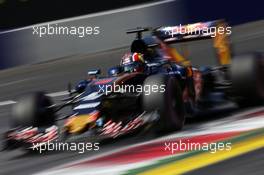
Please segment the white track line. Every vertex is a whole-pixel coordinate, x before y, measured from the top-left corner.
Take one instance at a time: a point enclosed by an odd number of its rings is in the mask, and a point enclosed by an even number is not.
[[[59,91],[61,92],[56,92],[47,94],[45,95],[52,97],[64,96],[69,94],[69,92],[67,91]]]
[[[0,102],[0,106],[11,105],[11,104],[15,104],[16,102],[12,100],[8,100],[6,101]]]
[[[61,91],[52,93],[45,94],[50,97],[54,97],[65,96],[69,94],[69,92],[67,91]],[[16,101],[12,100],[8,100],[0,102],[0,106],[12,105],[13,104],[18,103]]]
[[[58,170],[44,171],[34,174],[37,175],[70,175],[74,174],[81,175],[116,175],[121,174],[129,169],[132,169],[136,167],[142,167],[150,165],[156,162],[153,161],[155,160],[152,160],[147,162],[141,163],[143,162],[130,164],[125,164],[117,166],[116,165],[114,166],[108,167],[110,166],[104,166],[100,167],[100,169],[97,167],[89,167],[89,171],[87,171],[87,167],[82,168],[78,167],[78,169],[70,168],[58,169]]]

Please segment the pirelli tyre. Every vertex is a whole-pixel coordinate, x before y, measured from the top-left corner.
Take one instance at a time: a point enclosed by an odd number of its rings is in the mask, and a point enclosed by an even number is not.
[[[37,92],[35,93],[26,95],[20,98],[13,108],[12,110],[11,123],[13,127],[24,126],[44,127],[53,125],[55,122],[55,116],[54,112],[52,108],[49,108],[53,103],[51,99],[42,92]]]
[[[232,93],[235,95],[237,104],[242,107],[262,103],[264,102],[264,58],[262,54],[260,53],[249,53],[251,54],[247,54],[235,57],[234,58],[231,65],[231,71],[232,89]]]
[[[176,78],[174,77],[163,75],[153,75],[146,78],[143,85],[144,89],[151,89],[150,93],[145,91],[143,92],[142,99],[143,110],[150,112],[155,110],[160,114],[160,119],[156,127],[156,132],[161,134],[167,132],[172,131],[179,130],[183,127],[185,119],[185,112],[183,99],[182,95],[182,91],[178,82]]]

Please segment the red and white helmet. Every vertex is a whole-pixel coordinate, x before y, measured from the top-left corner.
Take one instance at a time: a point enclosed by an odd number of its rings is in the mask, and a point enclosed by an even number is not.
[[[120,65],[124,68],[124,72],[143,72],[145,67],[145,62],[143,56],[144,55],[136,52],[134,53],[127,53],[122,57]]]

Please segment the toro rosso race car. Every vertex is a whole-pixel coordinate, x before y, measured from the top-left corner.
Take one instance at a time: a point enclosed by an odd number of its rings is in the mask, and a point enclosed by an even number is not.
[[[107,76],[100,76],[100,69],[88,70],[88,77],[77,84],[76,89],[69,88],[69,96],[60,103],[56,104],[42,92],[38,92],[22,97],[14,107],[12,114],[11,128],[5,135],[5,142],[6,148],[15,148],[19,147],[30,148],[33,143],[45,143],[49,141],[66,140],[78,135],[85,135],[87,140],[94,138],[98,139],[113,138],[143,129],[150,126],[158,133],[180,130],[184,125],[185,117],[194,116],[197,111],[205,111],[211,108],[215,101],[214,93],[221,94],[221,99],[233,101],[241,106],[251,105],[263,102],[264,98],[264,59],[262,53],[255,53],[231,57],[227,31],[220,34],[208,30],[204,32],[200,31],[213,27],[217,29],[226,26],[222,20],[208,22],[196,23],[191,25],[162,27],[156,29],[138,28],[127,31],[127,33],[136,33],[138,37],[131,43],[131,52],[125,54],[121,61],[120,65],[109,68]],[[201,39],[213,39],[218,59],[219,65],[214,67],[208,67],[196,68],[192,67],[190,61],[179,53],[171,44]],[[61,116],[57,113],[68,105],[72,108],[71,112],[65,116]],[[152,35],[142,37],[142,32],[150,31]],[[184,33],[180,31],[184,29],[192,32]],[[63,120],[62,126],[57,124],[59,120]]]

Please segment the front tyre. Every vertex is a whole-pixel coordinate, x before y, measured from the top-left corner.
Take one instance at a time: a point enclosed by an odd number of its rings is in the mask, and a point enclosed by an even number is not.
[[[50,126],[54,124],[55,122],[55,113],[53,109],[54,108],[49,108],[53,103],[51,99],[42,92],[39,92],[35,93],[26,95],[19,99],[17,104],[13,107],[12,113],[11,124],[15,127],[21,126],[23,127],[27,126],[42,127]]]
[[[163,75],[152,75],[145,79],[143,86],[144,87],[152,88],[151,93],[143,92],[142,100],[143,110],[149,112],[157,110],[160,116],[160,121],[158,124],[156,131],[159,133],[178,130],[182,129],[185,119],[185,115],[184,104],[182,96],[182,91],[179,84],[178,80],[174,77]],[[153,87],[158,87],[159,91],[154,91]]]

